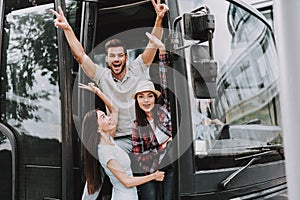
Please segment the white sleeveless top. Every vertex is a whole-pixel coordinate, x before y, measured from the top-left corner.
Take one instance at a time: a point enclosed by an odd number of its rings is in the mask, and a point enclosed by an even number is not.
[[[137,191],[136,187],[128,188],[125,187],[113,174],[107,167],[107,163],[111,160],[114,159],[118,161],[120,165],[128,176],[133,176],[131,168],[130,159],[127,153],[115,144],[114,146],[112,145],[103,145],[99,144],[98,147],[98,154],[99,160],[107,175],[108,175],[113,186],[112,196],[112,200],[138,200]]]

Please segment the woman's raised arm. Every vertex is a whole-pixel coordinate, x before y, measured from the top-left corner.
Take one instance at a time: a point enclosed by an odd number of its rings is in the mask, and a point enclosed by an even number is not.
[[[78,87],[82,89],[85,89],[90,91],[96,94],[104,103],[108,109],[110,113],[111,118],[116,122],[116,125],[118,122],[118,107],[115,106],[112,101],[110,101],[107,97],[99,88],[94,85],[94,83],[88,83],[88,85],[87,85],[80,83],[79,83]]]

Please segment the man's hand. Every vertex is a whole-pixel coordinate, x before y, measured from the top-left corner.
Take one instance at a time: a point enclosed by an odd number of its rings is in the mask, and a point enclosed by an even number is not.
[[[155,1],[156,0],[151,0],[151,1],[156,12],[158,18],[161,19],[163,18],[165,14],[169,9],[167,5],[165,4],[161,4],[160,2],[162,1],[158,0],[157,0],[157,4]]]
[[[50,12],[56,16],[56,20],[55,18],[54,23],[55,27],[60,28],[64,30],[70,29],[70,26],[67,20],[64,15],[62,8],[59,5],[58,10],[59,8],[59,13],[52,9],[50,9]]]

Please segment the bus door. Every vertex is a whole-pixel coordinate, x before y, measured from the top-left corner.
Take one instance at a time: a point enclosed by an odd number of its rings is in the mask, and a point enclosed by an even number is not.
[[[106,68],[107,66],[105,59],[106,54],[104,47],[106,41],[113,38],[117,38],[123,41],[127,48],[129,63],[133,61],[138,55],[142,53],[148,42],[148,38],[144,33],[152,31],[154,25],[156,14],[151,1],[131,0],[120,1],[100,0],[97,1],[83,0],[83,12],[82,29],[80,38],[86,52],[95,63],[100,66]],[[99,108],[105,111],[105,108],[103,102],[93,94],[73,88],[79,92],[76,97],[78,101],[78,105],[77,109],[78,113],[76,117],[78,121],[82,120],[86,112],[95,108]],[[160,83],[155,80],[159,77],[158,66],[158,58],[159,60],[158,53],[154,62],[154,66],[151,66],[148,73],[149,78],[155,83]],[[76,81],[86,83],[91,81],[80,68]],[[165,28],[168,26],[165,16],[163,24]],[[80,123],[76,126],[80,127]],[[166,1],[162,1],[163,4]],[[163,35],[169,35],[167,33]],[[103,183],[110,184],[105,182]]]

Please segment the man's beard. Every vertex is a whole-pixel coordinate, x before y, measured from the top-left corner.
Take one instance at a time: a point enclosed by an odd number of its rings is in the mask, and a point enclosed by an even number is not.
[[[111,67],[109,67],[111,70],[114,76],[115,74],[115,76],[121,74],[125,69],[126,65],[122,65],[124,66],[121,66],[121,70],[118,72],[114,71]]]

